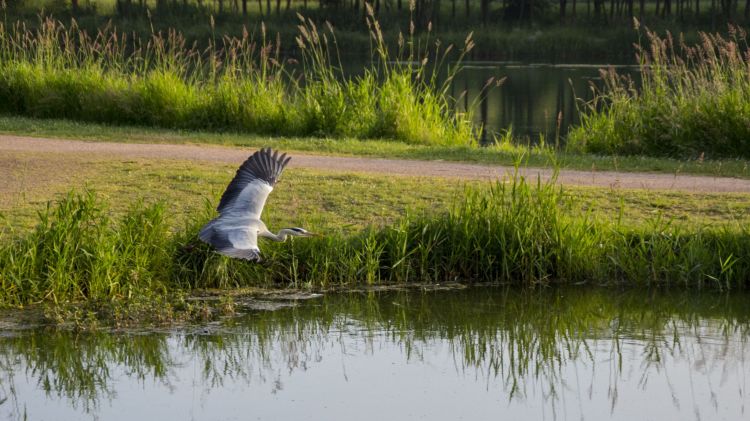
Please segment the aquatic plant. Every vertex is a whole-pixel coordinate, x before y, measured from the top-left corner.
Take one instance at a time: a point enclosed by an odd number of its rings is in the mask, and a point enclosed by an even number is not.
[[[329,25],[320,31],[313,22],[301,16],[297,40],[302,66],[282,57],[280,41],[270,42],[263,26],[258,42],[245,30],[240,38],[225,37],[202,50],[186,46],[185,38],[178,32],[156,33],[145,39],[132,38],[107,26],[92,38],[73,21],[69,26],[48,18],[42,20],[36,31],[19,22],[9,27],[0,25],[0,112],[42,118],[56,117],[80,121],[293,136],[384,138],[419,144],[470,145],[476,143],[470,115],[455,110],[452,100],[433,75],[447,70],[441,65],[427,67],[430,62],[447,57],[452,49],[427,51],[413,46],[413,37],[403,42],[399,53],[389,51],[376,20],[369,14],[368,19],[373,48],[373,62],[361,76],[349,77],[341,73],[334,28]],[[469,36],[457,57],[459,61],[474,46]],[[455,65],[447,69],[449,81],[461,65]]]
[[[750,72],[748,66],[750,55],[744,30],[739,27],[731,27],[729,38],[725,38],[718,34],[700,33],[700,42],[693,45],[686,44],[682,38],[675,40],[669,32],[664,38],[651,31],[645,30],[647,45],[637,47],[642,83],[638,87],[632,79],[620,76],[612,69],[600,71],[605,85],[585,107],[580,126],[573,128],[568,135],[569,150],[606,154],[646,155],[693,159],[750,158]]]

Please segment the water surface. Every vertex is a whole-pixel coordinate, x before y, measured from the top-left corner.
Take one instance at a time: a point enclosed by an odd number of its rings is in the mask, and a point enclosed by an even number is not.
[[[80,333],[51,330],[4,331],[0,338],[0,418],[45,420],[80,419],[126,420],[141,419],[185,420],[312,419],[341,420],[426,419],[438,420],[557,419],[593,420],[672,419],[745,419],[750,353],[747,344],[750,323],[749,294],[603,290],[587,288],[526,291],[481,287],[462,290],[363,292],[335,294],[303,301],[280,301],[284,306],[262,304],[274,311],[245,308],[243,315],[220,322],[173,331]]]
[[[492,133],[501,133],[510,128],[517,137],[528,137],[533,142],[537,141],[540,134],[545,136],[545,141],[554,144],[557,138],[562,143],[570,127],[579,123],[581,111],[585,109],[584,101],[590,101],[593,97],[592,87],[600,89],[602,85],[599,70],[613,67],[606,64],[595,65],[579,64],[529,64],[498,62],[467,62],[464,70],[457,75],[450,92],[453,97],[462,99],[461,104],[465,109],[473,103],[475,107],[475,123],[480,124],[485,128],[484,141],[492,141]],[[614,66],[615,70],[620,74],[633,76],[638,80],[637,68],[628,66]],[[502,86],[485,91],[485,95],[480,95],[489,78],[504,79]]]

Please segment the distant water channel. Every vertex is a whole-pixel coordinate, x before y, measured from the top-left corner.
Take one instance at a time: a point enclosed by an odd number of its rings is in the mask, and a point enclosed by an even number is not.
[[[451,88],[451,95],[455,98],[461,98],[464,107],[474,102],[476,106],[475,121],[486,128],[485,141],[491,140],[492,133],[500,133],[511,127],[515,135],[536,141],[541,133],[546,136],[546,142],[553,142],[558,132],[558,117],[560,137],[564,137],[570,126],[579,123],[579,108],[582,104],[576,98],[586,101],[592,100],[591,85],[602,87],[599,69],[609,68],[607,64],[529,64],[498,62],[467,62],[465,68],[457,77]],[[486,96],[478,98],[487,81],[491,78],[505,78],[503,85],[487,92]],[[613,66],[618,73],[631,76],[637,79],[637,67],[627,66]]]
[[[443,420],[635,420],[747,419],[750,379],[750,311],[748,294],[602,290],[589,288],[522,291],[502,288],[480,287],[458,290],[358,292],[335,294],[304,300],[282,299],[245,302],[240,316],[212,324],[168,331],[75,333],[41,329],[20,330],[4,329],[0,338],[0,417],[7,419],[62,420],[85,419],[120,420],[304,420],[397,420],[418,419]]]
[[[547,142],[554,143],[557,133],[563,139],[571,126],[579,123],[579,109],[583,107],[583,103],[593,99],[592,85],[600,89],[603,85],[599,70],[613,68],[618,74],[631,76],[637,84],[640,80],[639,67],[630,65],[586,64],[575,63],[569,64],[506,62],[484,61],[464,61],[463,67],[454,80],[448,92],[453,98],[458,99],[458,108],[464,110],[473,105],[475,111],[474,122],[484,128],[482,142],[491,142],[494,136],[511,128],[517,139],[527,139],[536,144],[540,135],[544,135]],[[342,64],[346,75],[358,75],[369,62],[361,59],[350,58]],[[495,80],[505,79],[501,86],[486,90],[485,86],[491,78]]]

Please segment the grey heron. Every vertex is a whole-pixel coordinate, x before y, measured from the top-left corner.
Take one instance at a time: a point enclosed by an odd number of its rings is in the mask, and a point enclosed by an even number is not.
[[[308,237],[317,235],[297,227],[281,229],[277,234],[271,233],[260,217],[268,196],[279,179],[282,171],[292,158],[266,147],[252,154],[239,168],[223,194],[217,209],[220,215],[207,223],[200,231],[198,238],[214,247],[217,252],[223,255],[253,261],[260,261],[260,251],[258,245],[258,236],[281,242],[292,236]]]

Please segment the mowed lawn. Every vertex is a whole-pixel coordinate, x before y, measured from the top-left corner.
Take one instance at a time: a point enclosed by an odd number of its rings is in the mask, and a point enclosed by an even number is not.
[[[215,207],[223,190],[236,171],[235,165],[217,163],[156,159],[116,159],[100,155],[5,152],[0,158],[0,176],[5,182],[0,184],[0,210],[5,228],[14,227],[23,231],[35,225],[37,212],[70,190],[92,189],[107,200],[113,213],[119,214],[140,201],[150,202],[162,200],[168,203],[168,212],[175,229],[179,229],[191,216],[204,212],[206,207]],[[378,226],[389,224],[406,213],[439,212],[462,200],[463,192],[468,185],[490,187],[491,181],[466,181],[435,177],[409,177],[341,172],[333,168],[327,171],[289,168],[268,201],[264,217],[270,227],[293,226],[309,227],[324,232],[353,233],[370,224]],[[591,188],[563,187],[568,196],[563,209],[573,215],[587,215],[605,221],[621,220],[628,225],[648,224],[658,219],[689,226],[744,224],[750,222],[750,194],[724,194],[630,190],[614,188]]]

